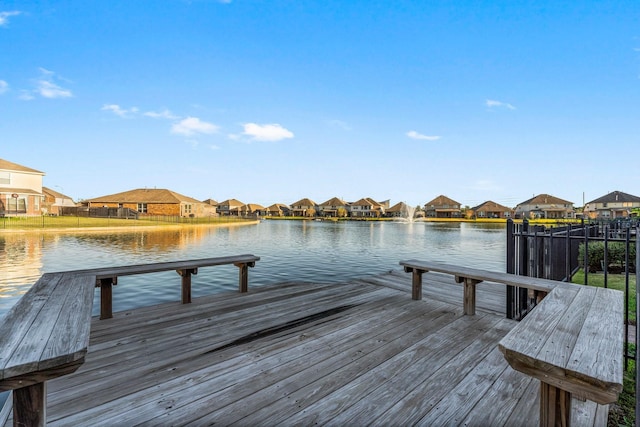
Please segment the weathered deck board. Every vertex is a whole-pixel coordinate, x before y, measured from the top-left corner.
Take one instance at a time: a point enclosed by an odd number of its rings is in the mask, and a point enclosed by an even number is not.
[[[504,318],[504,289],[488,283],[477,289],[478,315],[462,315],[462,286],[446,275],[425,272],[423,301],[411,300],[411,275],[394,272],[337,285],[315,284],[287,284],[250,289],[248,295],[232,292],[195,299],[191,304],[172,303],[115,313],[113,319],[93,320],[86,362],[76,373],[48,382],[48,422],[52,425],[234,425],[408,425],[536,425],[538,418],[538,382],[510,368],[496,347],[516,322]],[[574,425],[591,425],[607,413],[588,402],[574,405]],[[263,330],[260,336],[250,335]]]

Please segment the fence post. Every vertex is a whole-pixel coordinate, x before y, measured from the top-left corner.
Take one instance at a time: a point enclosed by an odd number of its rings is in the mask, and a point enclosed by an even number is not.
[[[507,240],[506,249],[506,273],[515,274],[515,268],[516,264],[515,255],[515,223],[510,217],[507,221],[507,232],[506,236]],[[514,307],[515,299],[515,287],[510,285],[506,286],[506,317],[512,320],[515,316],[515,311]]]
[[[640,266],[640,222],[638,222],[636,226],[636,237],[635,241],[636,257],[635,263],[636,271],[635,275],[636,279],[636,319],[640,319],[640,275],[637,268]],[[636,416],[636,427],[639,423],[638,414],[640,414],[640,395],[637,390],[637,387],[640,382],[640,369],[638,369],[638,365],[639,359],[637,346],[640,341],[640,328],[636,327],[636,336],[635,367],[636,371],[635,376],[635,390],[634,390],[636,398],[635,412]]]

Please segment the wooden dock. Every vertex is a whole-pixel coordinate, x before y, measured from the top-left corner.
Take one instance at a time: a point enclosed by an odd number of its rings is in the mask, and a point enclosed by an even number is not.
[[[229,292],[195,299],[189,304],[171,303],[114,313],[112,319],[92,319],[89,349],[84,364],[73,374],[47,381],[47,421],[49,425],[153,425],[235,425],[242,426],[305,425],[400,425],[535,426],[539,424],[539,382],[509,367],[497,344],[518,323],[505,318],[504,286],[488,283],[478,286],[475,316],[463,316],[463,286],[447,275],[426,272],[422,277],[424,285],[421,301],[411,300],[411,275],[398,271],[339,284],[287,283],[250,289],[248,293]],[[573,401],[572,425],[606,425],[608,407],[585,401]],[[11,415],[4,424],[12,426]]]

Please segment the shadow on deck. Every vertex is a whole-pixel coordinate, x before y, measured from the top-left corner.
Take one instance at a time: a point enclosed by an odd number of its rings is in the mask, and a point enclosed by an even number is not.
[[[90,345],[85,364],[75,373],[48,382],[47,418],[50,425],[310,425],[314,424],[335,425],[539,425],[539,382],[510,368],[496,345],[517,323],[504,317],[504,286],[487,283],[478,289],[476,316],[462,315],[462,287],[449,276],[425,272],[423,301],[411,300],[411,276],[399,271],[340,284],[288,283],[251,289],[248,294],[232,292],[195,299],[191,304],[171,303],[116,313],[112,319],[92,320]],[[607,407],[588,402],[574,402],[572,425],[606,425]]]

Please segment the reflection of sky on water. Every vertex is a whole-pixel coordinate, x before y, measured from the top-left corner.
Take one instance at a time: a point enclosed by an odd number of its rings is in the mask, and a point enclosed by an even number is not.
[[[251,253],[261,257],[255,268],[249,270],[250,287],[287,281],[336,282],[397,269],[399,260],[413,258],[459,264],[498,271],[505,271],[505,229],[504,225],[457,223],[429,223],[298,221],[264,221],[257,225],[226,228],[195,228],[166,231],[144,231],[92,234],[0,234],[0,315],[4,312],[45,272],[201,258]],[[141,305],[180,300],[180,278],[174,271],[150,275],[121,277],[114,291],[114,311],[122,310]],[[238,271],[233,265],[201,269],[193,278],[193,296],[197,297],[223,289],[237,289]]]

